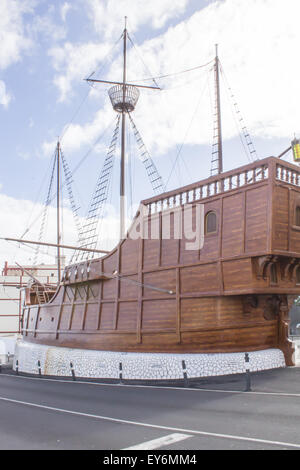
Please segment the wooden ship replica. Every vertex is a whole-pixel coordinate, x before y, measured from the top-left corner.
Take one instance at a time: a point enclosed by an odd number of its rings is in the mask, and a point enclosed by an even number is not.
[[[129,231],[124,234],[125,156],[125,120],[129,119],[134,127],[132,114],[138,98],[140,85],[126,84],[126,41],[128,33],[125,26],[123,82],[113,82],[109,94],[114,110],[118,113],[117,124],[97,187],[96,202],[105,197],[103,184],[115,150],[118,131],[121,123],[121,169],[120,202],[121,232],[120,241],[114,249],[98,258],[90,258],[90,254],[96,255],[97,223],[101,204],[93,211],[93,206],[81,235],[81,241],[70,265],[65,268],[56,291],[51,293],[51,300],[45,303],[28,303],[24,307],[22,328],[23,342],[27,343],[88,350],[151,353],[225,353],[259,351],[277,347],[283,352],[287,366],[293,364],[293,349],[288,337],[288,312],[294,300],[300,293],[300,172],[298,166],[274,157],[262,159],[228,172],[223,172],[219,82],[219,60],[217,54],[215,62],[216,93],[218,117],[216,156],[217,173],[211,177],[166,193],[156,168],[148,153],[143,160],[157,195],[143,201]],[[204,208],[203,246],[194,250],[187,249],[187,239],[172,235],[175,223],[175,210],[181,214],[187,204],[191,208],[194,225],[198,204]],[[163,237],[163,222],[165,213],[170,215],[170,237]],[[152,220],[156,221],[157,236],[143,237],[144,232],[150,233]],[[293,141],[293,150],[299,156],[299,142]],[[60,230],[58,225],[58,261],[60,258]],[[59,172],[60,148],[57,144],[57,167]]]

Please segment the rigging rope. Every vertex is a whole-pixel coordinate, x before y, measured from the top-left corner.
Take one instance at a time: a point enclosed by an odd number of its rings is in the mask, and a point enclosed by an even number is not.
[[[108,192],[109,182],[103,180],[104,177],[112,178],[108,171],[104,176],[103,168],[96,187],[96,192],[93,197],[87,216],[88,226],[92,226],[92,229],[84,232],[87,227],[87,223],[82,227],[79,220],[78,212],[79,208],[76,207],[73,192],[71,187],[72,179],[72,175],[67,163],[62,155],[63,166],[69,198],[78,234],[80,246],[96,246],[98,238],[95,225],[99,220],[99,213],[101,212],[103,199],[98,199],[101,181],[108,185],[102,187]],[[148,151],[134,122],[130,114],[128,114],[141,155],[141,159],[144,164],[154,192],[158,194],[165,191],[177,163],[189,131],[191,127],[198,109],[205,87],[204,87],[191,120],[183,141],[176,156],[170,175],[165,186]],[[185,74],[209,66],[214,60],[207,62],[207,63],[176,72],[155,77],[139,79],[142,81],[147,81],[151,80],[158,86],[156,80]],[[56,195],[56,192],[51,199],[51,193],[55,163],[55,159],[53,168],[46,202],[43,214],[39,238],[39,242],[42,237],[45,224],[48,207]],[[249,134],[245,126],[242,129],[251,157],[256,153]],[[62,132],[61,141],[64,137],[89,94],[89,91],[82,102],[76,110],[71,120]],[[119,130],[119,117],[106,160],[110,152],[114,155],[116,148],[116,141]],[[105,131],[96,141],[73,171],[73,175],[106,132],[109,126],[108,126]],[[150,72],[139,52],[128,33],[127,37],[137,52],[145,68]],[[123,35],[123,33],[113,46],[107,55],[110,54]],[[131,173],[130,176],[130,189],[132,195],[132,190]],[[75,251],[73,257],[75,256],[77,260],[79,254]],[[37,247],[35,259],[38,255],[39,247]],[[93,232],[93,235],[86,237],[89,232]],[[26,230],[22,237],[30,230],[31,227]],[[88,239],[92,240],[88,244],[84,244]],[[240,113],[235,102],[237,113]],[[105,202],[108,196],[106,192]],[[105,67],[103,63],[101,70]],[[90,77],[96,73],[94,71]],[[230,97],[234,98],[233,93]],[[221,71],[224,76],[222,67]],[[90,256],[86,254],[82,256]],[[65,186],[62,183],[61,187]],[[229,89],[232,94],[231,88]]]
[[[147,149],[137,128],[130,113],[128,111],[128,116],[133,129],[136,140],[140,153],[140,158],[145,166],[147,174],[151,184],[153,190],[155,194],[160,194],[165,192],[165,186],[161,177]]]
[[[116,119],[113,118],[112,120],[102,133],[95,141],[92,145],[91,147],[82,158],[74,168],[72,172],[73,176],[75,173],[81,166],[93,150],[94,148],[101,140],[105,135],[110,127],[111,127],[112,122]],[[44,207],[42,210],[29,226],[24,232],[21,238],[22,239],[31,229],[40,218],[44,211]],[[57,194],[57,192],[55,192],[51,198],[50,203],[53,201]],[[60,188],[64,187],[65,183],[65,182],[61,184]]]
[[[204,64],[199,65],[191,68],[186,69],[176,72],[168,74],[161,75],[154,77],[153,77],[149,68],[145,62],[141,53],[140,53],[138,48],[132,40],[130,36],[127,31],[127,36],[133,47],[136,51],[139,57],[145,68],[149,73],[150,77],[148,78],[144,78],[136,80],[137,81],[153,81],[155,85],[156,86],[160,88],[156,80],[175,76],[187,73],[196,70],[207,67],[209,65],[213,62],[214,62],[214,59]]]
[[[40,229],[38,240],[40,242],[42,238],[44,233],[44,229],[46,221],[46,218],[48,210],[51,200],[50,198],[53,184],[54,177],[54,173],[58,156],[56,151],[51,174],[50,181],[47,194],[46,201],[44,206],[42,219]],[[39,252],[39,246],[38,244],[35,250],[35,254],[33,263],[34,267],[37,263]]]
[[[211,64],[215,59],[212,60],[204,64],[180,71],[168,74],[158,76],[149,78],[138,79],[137,81],[145,81],[161,79],[170,77],[175,76],[193,71],[199,69],[204,68]]]
[[[80,248],[96,248],[99,235],[99,231],[97,234],[97,228],[99,220],[103,215],[103,210],[106,202],[111,181],[111,177],[120,126],[120,113],[117,117],[115,129],[113,135],[106,157],[93,194],[87,216],[83,225],[81,233],[81,239]],[[88,253],[75,250],[71,259],[71,263],[78,260],[80,255],[82,259],[89,259],[90,257],[94,257],[95,253],[92,252]]]
[[[133,173],[132,163],[133,157],[132,159],[131,141],[129,129],[127,131],[127,138],[128,146],[127,144],[128,152],[127,150],[128,156],[128,176],[129,194],[130,200],[129,204],[130,210],[130,217],[132,220],[133,216],[132,210],[133,206],[133,185],[132,181],[133,177],[132,171]]]
[[[68,195],[73,216],[76,229],[77,229],[78,241],[80,244],[82,237],[82,229],[78,214],[79,207],[75,205],[75,200],[72,188],[73,178],[73,176],[66,159],[64,156],[63,152],[61,152],[61,157],[64,173],[67,189]]]
[[[192,125],[196,115],[202,98],[207,85],[206,81],[205,84],[197,102],[195,110],[188,127],[183,140],[178,151],[169,176],[166,183],[166,189],[169,183],[169,182],[174,170],[180,155],[181,155],[181,152],[186,140],[187,136]]]
[[[25,242],[14,242],[6,240],[7,243],[11,243],[11,245],[16,246],[16,248],[15,253],[13,257],[14,259],[16,255],[16,251],[21,248],[20,245],[22,245],[22,249],[23,251],[28,251],[28,254],[30,249],[30,251],[32,255],[32,251],[36,251],[36,247],[33,246],[28,244]],[[40,249],[39,252],[41,254],[45,255],[49,257],[56,258],[56,255],[52,254]],[[27,247],[28,249],[28,250],[26,250]],[[25,250],[24,248],[25,247]]]
[[[211,63],[212,61],[198,66],[173,73],[150,78],[141,79],[141,81],[145,81],[152,80],[158,86],[155,80],[157,79],[170,77],[189,72],[205,67]],[[77,115],[82,107],[88,96],[90,91],[84,96],[84,98],[75,111],[71,119],[67,125],[66,125],[60,138],[60,141],[62,141],[74,120]],[[73,170],[73,175],[89,155],[93,149],[102,138],[105,134],[110,126],[109,124],[101,136],[96,140],[92,146],[80,161],[77,166]],[[122,35],[118,39],[113,45],[106,55],[101,66],[97,71],[90,74],[90,77],[96,73],[97,76],[104,67],[106,59],[110,56],[116,46],[119,42],[123,36],[123,32]],[[44,208],[41,212],[27,228],[21,237],[22,239],[29,230],[33,227],[37,220],[39,220],[41,215],[44,214]],[[128,38],[138,54],[145,67],[150,74],[150,71],[139,52],[137,47],[132,40],[128,33],[127,34]],[[56,192],[49,201],[49,205],[56,196]],[[65,186],[63,184],[61,187]]]
[[[219,94],[217,80],[216,78],[219,66],[216,61],[213,68],[215,74],[214,91],[214,95],[213,118],[213,141],[212,145],[211,166],[210,175],[212,176],[221,173],[220,160],[220,152],[219,143],[220,141],[222,146],[221,129],[219,125],[219,121],[218,98],[218,92]],[[210,98],[211,100],[211,95]]]
[[[83,100],[82,100],[72,116],[71,120],[68,123],[65,127],[61,136],[60,137],[60,138],[61,143],[65,135],[69,129],[75,118],[81,109],[82,107],[89,95],[91,90],[89,89],[85,94]],[[106,59],[109,57],[116,46],[121,39],[123,35],[123,33],[119,38],[113,45],[106,55],[105,56],[101,65],[95,73],[95,71],[90,74],[88,78],[89,78],[96,74],[96,77],[103,70],[105,63]],[[93,87],[93,84],[89,82],[90,86]]]
[[[24,226],[28,225],[34,212],[34,210],[37,204],[40,199],[40,196],[45,183],[48,178],[49,173],[49,169],[51,172],[51,168],[53,164],[52,161],[53,157],[55,160],[55,153],[54,153],[52,158],[50,159],[49,164],[43,178],[37,193],[37,195],[34,202],[33,207],[29,216],[27,220],[27,224]],[[26,231],[18,238],[23,238],[26,234],[28,231],[28,229],[24,230]]]
[[[242,144],[249,162],[252,162],[258,159],[257,153],[252,140],[249,132],[245,124],[245,122],[240,110],[236,99],[231,88],[228,83],[223,67],[220,62],[220,67],[221,73],[225,83],[227,86],[229,94],[233,104],[233,108],[236,114],[236,118],[234,115],[233,111],[232,111],[234,119],[240,138]],[[239,125],[242,132],[241,136],[241,133],[239,129]],[[243,134],[244,142],[242,136]],[[245,146],[246,143],[247,148]],[[248,153],[247,151],[248,147]],[[245,144],[244,143],[245,140]]]
[[[59,141],[62,141],[74,120],[77,115],[82,107],[87,98],[90,93],[89,89],[75,111],[67,125],[64,128]],[[105,56],[101,65],[97,72],[92,72],[91,76],[95,74],[99,74],[104,68],[106,59],[110,56],[116,46],[121,39],[123,35],[123,33],[118,39],[112,46]],[[103,134],[97,139],[90,150],[86,154],[73,171],[73,175],[79,167],[88,156],[99,141],[105,134],[107,130],[110,125],[105,129]],[[41,214],[43,219],[47,216],[44,213],[45,207],[33,222],[32,224],[27,227],[23,234],[20,238],[22,239],[33,226],[38,219],[39,221]],[[49,198],[48,206],[56,196],[56,192],[50,200]],[[40,237],[42,237],[43,224],[42,222],[40,233]],[[36,258],[37,258],[39,250],[37,248]],[[78,223],[76,223],[77,229],[78,227]],[[29,218],[30,221],[32,213]],[[64,185],[62,185],[61,188],[62,189]],[[42,187],[44,180],[41,185]]]
[[[133,47],[136,51],[139,57],[145,68],[146,68],[150,75],[151,75],[151,73],[148,67],[139,52],[137,47],[135,45],[128,33],[127,31],[127,36]],[[159,86],[156,81],[155,78],[150,78],[152,79],[147,79],[153,81],[156,87],[157,86],[159,89]]]

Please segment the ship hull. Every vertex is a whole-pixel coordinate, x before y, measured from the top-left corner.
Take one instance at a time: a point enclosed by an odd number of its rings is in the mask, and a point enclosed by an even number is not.
[[[288,301],[287,296],[267,296],[254,296],[206,297],[188,299],[189,310],[186,317],[180,316],[180,334],[170,328],[163,330],[154,329],[150,330],[118,330],[93,328],[87,322],[82,329],[76,328],[76,316],[70,324],[71,309],[68,316],[61,316],[60,328],[56,330],[46,329],[35,331],[27,330],[25,340],[31,343],[70,348],[106,351],[143,353],[199,354],[230,353],[258,351],[279,348],[283,353],[287,365],[293,365],[293,351],[292,344],[288,339],[288,328],[287,317],[283,309],[288,310]],[[155,304],[157,308],[152,314],[152,318],[164,318],[163,301]],[[43,320],[49,318],[54,310],[52,307],[48,314],[38,307],[35,313]],[[95,304],[88,304],[85,309],[86,319],[94,318],[92,314]],[[100,318],[95,318],[98,326]]]
[[[276,349],[283,352],[286,365],[293,365],[293,348],[288,339],[288,313],[293,301],[300,293],[300,227],[295,227],[295,212],[300,205],[300,174],[298,168],[273,157],[143,202],[149,212],[142,219],[137,216],[125,239],[108,256],[90,261],[83,260],[66,268],[61,284],[52,300],[46,305],[28,305],[24,310],[22,330],[24,342],[61,348],[143,354],[232,354]],[[194,249],[188,249],[185,233],[179,238],[164,236],[164,215],[168,216],[170,232],[174,234],[177,217],[182,215],[186,204],[190,206],[192,215],[191,226],[196,224],[198,207],[201,203],[205,221],[209,214],[214,213],[217,221],[211,234],[204,231],[204,244]],[[153,220],[156,224],[153,237]]]

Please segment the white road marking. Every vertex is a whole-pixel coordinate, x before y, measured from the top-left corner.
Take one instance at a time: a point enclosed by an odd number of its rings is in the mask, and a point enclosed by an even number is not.
[[[246,437],[227,434],[222,434],[203,431],[186,429],[140,422],[121,419],[104,416],[69,410],[28,402],[11,399],[4,397],[0,397],[0,401],[14,403],[47,410],[57,412],[78,416],[118,423],[126,424],[150,428],[159,429],[182,433],[204,436],[207,436],[232,440],[245,441],[279,446],[296,448],[300,449],[300,444],[282,442],[280,441],[274,441],[256,438]]]
[[[159,448],[163,446],[167,446],[180,441],[184,440],[193,436],[186,434],[174,433],[163,437],[152,440],[139,444],[129,447],[122,449],[123,450],[150,450]]]
[[[166,386],[143,385],[125,384],[127,385],[117,383],[113,384],[87,381],[79,380],[73,381],[71,380],[55,379],[35,377],[30,377],[18,375],[5,374],[1,373],[0,376],[10,377],[19,379],[32,380],[48,381],[53,382],[75,384],[86,384],[90,385],[107,387],[138,388],[155,389],[174,390],[200,392],[221,393],[230,394],[253,395],[277,396],[288,397],[300,397],[300,394],[281,392],[258,392],[253,391],[247,392],[234,390],[210,389],[193,388]]]

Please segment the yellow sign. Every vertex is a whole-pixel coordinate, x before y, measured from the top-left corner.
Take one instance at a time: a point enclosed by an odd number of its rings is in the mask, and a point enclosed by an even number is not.
[[[294,161],[300,161],[300,141],[296,139],[292,142],[292,145]]]

